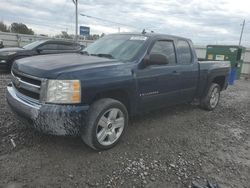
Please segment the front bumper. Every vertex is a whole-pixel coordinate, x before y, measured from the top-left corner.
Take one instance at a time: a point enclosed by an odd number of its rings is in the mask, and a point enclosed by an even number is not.
[[[7,99],[8,103],[11,108],[17,115],[21,117],[20,120],[24,119],[28,120],[36,130],[40,131],[44,133],[56,135],[79,135],[80,126],[84,126],[85,120],[89,106],[65,105],[43,104],[35,102],[24,96],[15,90],[12,86],[7,86]]]

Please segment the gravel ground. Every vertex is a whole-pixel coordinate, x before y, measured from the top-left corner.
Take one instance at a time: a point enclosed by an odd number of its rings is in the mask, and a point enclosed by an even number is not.
[[[10,186],[19,187],[153,187],[167,187],[174,188],[191,187],[191,182],[195,180],[202,184],[207,180],[218,183],[223,188],[250,188],[250,81],[241,80],[222,93],[220,104],[216,110],[209,112],[199,109],[197,105],[182,105],[157,111],[139,116],[131,120],[129,129],[119,144],[113,149],[102,152],[96,152],[83,145],[80,138],[50,136],[41,134],[27,127],[17,120],[8,107],[5,98],[6,86],[10,79],[10,75],[0,75],[0,103],[1,107],[0,116],[0,187]],[[11,138],[15,142],[16,148],[11,142]]]

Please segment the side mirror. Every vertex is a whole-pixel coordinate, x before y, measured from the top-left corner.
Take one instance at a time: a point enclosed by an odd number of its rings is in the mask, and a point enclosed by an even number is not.
[[[159,65],[168,64],[169,62],[166,56],[165,56],[161,54],[150,54],[148,61],[148,63],[146,64],[153,65]]]
[[[37,48],[36,50],[39,54],[40,53],[43,51],[41,48]]]

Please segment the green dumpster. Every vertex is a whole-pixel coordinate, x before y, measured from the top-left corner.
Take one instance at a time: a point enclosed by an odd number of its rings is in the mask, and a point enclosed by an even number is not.
[[[221,61],[230,61],[231,63],[231,69],[236,68],[237,75],[236,78],[239,79],[240,77],[242,68],[243,60],[246,48],[242,46],[232,45],[208,45],[207,47],[206,56],[206,60]]]

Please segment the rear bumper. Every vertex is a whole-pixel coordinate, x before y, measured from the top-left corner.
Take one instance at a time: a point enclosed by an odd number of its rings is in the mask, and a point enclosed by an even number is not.
[[[79,133],[80,127],[84,125],[85,120],[89,106],[64,105],[45,104],[37,103],[29,99],[16,91],[12,86],[7,86],[7,100],[9,105],[14,112],[19,116],[21,120],[25,119],[29,121],[36,130],[40,131],[47,134],[60,135],[78,135]]]

